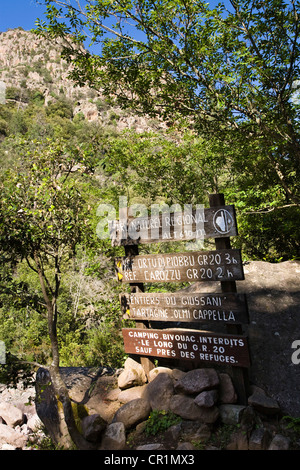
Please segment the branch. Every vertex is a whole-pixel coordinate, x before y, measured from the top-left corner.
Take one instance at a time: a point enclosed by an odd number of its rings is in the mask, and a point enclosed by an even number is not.
[[[30,269],[34,271],[34,272],[38,274],[38,270],[33,267],[30,263],[28,257],[25,258],[25,259]]]
[[[21,364],[26,364],[42,368],[49,370],[49,367],[41,364],[35,361],[31,361],[21,360],[17,359],[17,362]]]
[[[289,204],[281,206],[272,207],[267,209],[267,208],[256,211],[251,211],[243,212],[243,213],[248,215],[259,214],[264,214],[269,213],[274,211],[291,207],[300,207],[300,204],[295,203],[293,204]]]

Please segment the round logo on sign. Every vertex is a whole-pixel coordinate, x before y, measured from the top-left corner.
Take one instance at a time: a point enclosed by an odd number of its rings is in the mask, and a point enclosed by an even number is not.
[[[232,228],[234,221],[232,216],[227,210],[223,209],[219,209],[214,215],[213,220],[214,227],[217,232],[222,234],[226,234],[230,232]]]

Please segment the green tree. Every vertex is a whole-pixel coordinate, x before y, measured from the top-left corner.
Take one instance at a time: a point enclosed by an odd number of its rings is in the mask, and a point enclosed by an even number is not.
[[[81,84],[87,83],[116,98],[117,102],[123,106],[130,106],[140,112],[162,117],[173,122],[179,117],[186,117],[203,136],[218,138],[229,155],[234,147],[237,158],[236,163],[242,164],[246,153],[256,160],[257,153],[281,189],[283,197],[277,201],[278,206],[299,205],[299,185],[300,149],[298,112],[300,103],[294,98],[299,82],[300,33],[299,13],[300,1],[271,0],[267,2],[255,0],[229,0],[212,7],[207,2],[190,0],[178,1],[169,0],[157,1],[115,1],[99,0],[92,2],[46,0],[48,24],[39,21],[37,31],[56,37],[73,38],[73,43],[69,40],[63,54],[75,66],[71,77]],[[89,37],[97,53],[92,53],[77,46]]]
[[[82,174],[92,170],[93,156],[89,149],[71,146],[62,140],[53,142],[48,139],[45,143],[24,141],[19,144],[23,147],[22,157],[12,168],[1,174],[0,185],[1,192],[0,207],[0,228],[1,254],[7,262],[14,263],[24,259],[30,268],[38,276],[44,309],[47,314],[48,333],[51,343],[51,352],[52,360],[49,370],[56,394],[63,407],[65,420],[71,438],[77,447],[84,449],[90,447],[77,429],[67,389],[60,375],[59,368],[59,348],[57,332],[58,312],[58,301],[60,294],[61,278],[64,265],[75,253],[77,245],[87,243],[92,236],[88,206],[85,200],[77,173]]]

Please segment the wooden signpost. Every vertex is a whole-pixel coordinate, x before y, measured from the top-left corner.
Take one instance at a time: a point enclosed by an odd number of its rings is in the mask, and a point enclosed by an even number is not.
[[[232,378],[241,404],[246,404],[248,395],[247,369],[250,365],[250,357],[247,338],[243,333],[242,324],[248,323],[248,313],[246,296],[237,292],[235,281],[244,279],[243,267],[240,250],[231,248],[230,236],[238,235],[234,207],[225,205],[223,194],[210,195],[210,208],[184,213],[176,213],[145,218],[128,219],[122,214],[122,224],[115,220],[111,226],[112,244],[125,247],[125,256],[114,259],[116,274],[119,281],[130,286],[131,294],[121,294],[120,301],[124,318],[136,320],[136,329],[125,328],[122,330],[125,350],[129,354],[138,355],[147,373],[154,366],[150,358],[155,357],[190,361],[194,364],[205,363],[232,367]],[[191,240],[200,237],[204,238],[215,238],[216,250],[152,255],[139,255],[138,244],[180,240]],[[219,281],[221,291],[217,293],[189,293],[182,291],[163,293],[144,293],[144,283],[172,283]],[[192,329],[155,329],[149,328],[151,321],[191,324]],[[225,325],[227,334],[216,333],[209,331],[195,330],[200,324]]]
[[[176,293],[155,293],[133,294],[121,294],[120,299],[121,307],[124,315],[123,318],[144,321],[159,321],[176,322],[199,323],[221,323],[236,324],[247,323],[248,319],[247,310],[246,296],[242,294],[209,294],[174,292]]]
[[[152,255],[118,258],[115,259],[115,266],[119,280],[125,283],[138,282],[171,282],[202,281],[217,281],[240,280],[244,279],[240,250],[230,249],[226,250],[192,252],[168,254]]]
[[[196,238],[220,238],[226,236],[237,236],[237,231],[234,205],[222,206],[214,208],[202,208],[180,212],[170,213],[164,213],[150,217],[124,218],[124,221],[113,221],[110,228],[110,234],[113,246],[128,245],[146,244],[164,241],[189,240]]]
[[[157,357],[187,360],[198,360],[210,363],[240,367],[249,367],[250,363],[246,336],[242,335],[226,335],[203,331],[194,331],[182,329],[161,330],[149,329],[122,329],[125,348],[128,353],[139,355],[148,355]]]

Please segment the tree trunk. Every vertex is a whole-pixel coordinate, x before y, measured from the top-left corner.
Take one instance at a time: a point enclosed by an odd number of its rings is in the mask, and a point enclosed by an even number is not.
[[[59,351],[57,333],[57,314],[56,299],[54,295],[51,302],[46,286],[45,277],[37,253],[35,253],[34,257],[38,275],[47,309],[48,329],[51,344],[52,356],[52,363],[49,369],[51,380],[55,393],[59,412],[59,416],[61,420],[60,427],[62,434],[62,440],[61,444],[66,447],[73,447],[74,445],[80,450],[93,450],[97,448],[96,446],[86,441],[77,428],[70,399],[67,388],[60,373],[59,366]],[[58,286],[56,286],[55,291],[57,294],[58,290]]]

